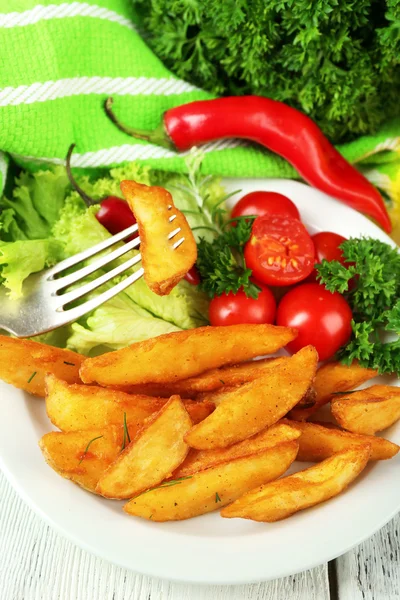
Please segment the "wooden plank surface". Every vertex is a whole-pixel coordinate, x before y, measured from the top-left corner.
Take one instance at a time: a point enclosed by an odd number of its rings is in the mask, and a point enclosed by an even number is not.
[[[399,515],[374,536],[350,552],[336,560],[336,566],[339,600],[400,600],[400,515]]]
[[[82,550],[59,535],[36,515],[17,495],[0,472],[0,600],[329,600],[329,591],[327,567],[323,566],[292,577],[261,584],[238,586],[195,586],[173,583],[135,574],[130,571],[117,567]]]

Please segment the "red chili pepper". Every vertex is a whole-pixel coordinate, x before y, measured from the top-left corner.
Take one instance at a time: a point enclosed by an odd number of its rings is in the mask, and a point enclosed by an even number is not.
[[[123,200],[114,196],[109,196],[100,201],[96,201],[89,197],[77,183],[72,175],[70,163],[71,157],[75,144],[71,144],[66,157],[66,169],[68,177],[72,187],[81,197],[88,207],[97,204],[101,203],[100,207],[96,215],[96,219],[113,235],[135,224],[136,220],[127,203]],[[138,232],[125,240],[128,241],[137,238]]]
[[[196,266],[194,265],[188,272],[185,276],[184,279],[193,285],[197,285],[200,284],[201,279],[198,270]]]
[[[181,151],[215,140],[226,138],[243,138],[256,142],[283,157],[290,163],[309,184],[342,201],[346,204],[374,218],[387,232],[391,231],[391,222],[383,200],[376,188],[334,148],[316,124],[303,113],[281,102],[258,96],[243,96],[197,101],[170,109],[164,114],[163,125],[152,131],[141,131],[121,124],[112,110],[112,97],[106,101],[105,109],[111,120],[123,131],[134,137]]]

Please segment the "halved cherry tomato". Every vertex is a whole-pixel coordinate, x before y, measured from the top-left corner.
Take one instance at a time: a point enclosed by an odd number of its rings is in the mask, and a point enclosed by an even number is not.
[[[267,285],[282,286],[293,284],[303,280],[312,272],[314,265],[314,246],[310,236],[302,223],[298,220],[290,217],[266,216],[255,219],[253,226],[251,236],[244,249],[245,260],[247,267],[253,270],[254,278]]]
[[[280,302],[277,312],[277,325],[296,328],[298,332],[298,337],[287,345],[287,349],[293,353],[310,344],[316,347],[320,360],[330,359],[341,346],[347,343],[351,335],[352,329],[351,324],[352,312],[348,304],[341,294],[328,292],[325,287],[315,283],[306,283],[298,286],[289,291]]]
[[[194,265],[188,272],[185,276],[184,279],[189,283],[193,285],[197,285],[200,284],[201,278],[200,280],[200,275],[196,266]]]
[[[232,211],[232,218],[235,218],[250,215],[255,215],[259,216],[272,215],[287,216],[301,220],[300,219],[299,211],[295,205],[290,199],[283,195],[278,193],[265,191],[257,191],[244,195],[234,207]]]
[[[231,292],[214,297],[211,301],[209,311],[209,317],[211,325],[216,326],[221,326],[239,324],[260,324],[264,323],[273,324],[276,312],[276,301],[271,291],[257,282],[254,282],[262,289],[257,299],[248,298],[241,289],[235,295]]]

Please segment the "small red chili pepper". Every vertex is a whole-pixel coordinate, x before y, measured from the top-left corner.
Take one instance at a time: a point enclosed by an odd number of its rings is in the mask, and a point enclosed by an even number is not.
[[[198,270],[196,266],[194,265],[188,272],[185,276],[184,279],[193,285],[197,285],[200,284],[201,279]]]
[[[375,219],[387,232],[391,232],[391,222],[383,200],[376,188],[334,148],[316,124],[303,113],[281,102],[258,96],[243,96],[197,101],[170,109],[164,115],[163,124],[153,131],[142,131],[126,126],[119,122],[112,110],[112,98],[108,98],[105,105],[105,110],[112,121],[123,131],[134,137],[180,151],[215,140],[226,138],[243,138],[256,142],[286,159],[309,184]]]
[[[135,224],[136,220],[127,203],[123,200],[114,196],[109,196],[100,201],[96,201],[89,197],[77,183],[72,175],[70,161],[75,144],[71,144],[66,157],[66,169],[69,180],[72,187],[81,197],[88,207],[100,203],[100,207],[96,215],[96,219],[113,235]],[[137,232],[125,240],[129,241],[139,236]]]

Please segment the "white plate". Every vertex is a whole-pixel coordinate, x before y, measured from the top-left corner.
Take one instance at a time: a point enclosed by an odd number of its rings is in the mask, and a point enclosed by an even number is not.
[[[120,502],[107,501],[86,492],[60,477],[44,462],[37,443],[40,437],[52,428],[45,413],[43,400],[29,396],[1,382],[0,389],[0,463],[10,481],[27,503],[61,533],[83,548],[114,563],[148,575],[188,582],[235,584],[273,579],[308,569],[338,556],[370,536],[387,522],[400,508],[400,457],[370,465],[353,486],[337,498],[274,524],[264,524],[241,520],[221,519],[217,513],[181,522],[157,524],[123,514]],[[278,191],[288,196],[298,205],[303,220],[313,231],[330,230],[346,236],[370,235],[390,243],[389,238],[367,219],[323,194],[298,182],[282,180],[235,180],[225,181],[228,190],[242,189],[244,193],[260,189]],[[385,434],[392,440],[400,444],[400,422]]]

